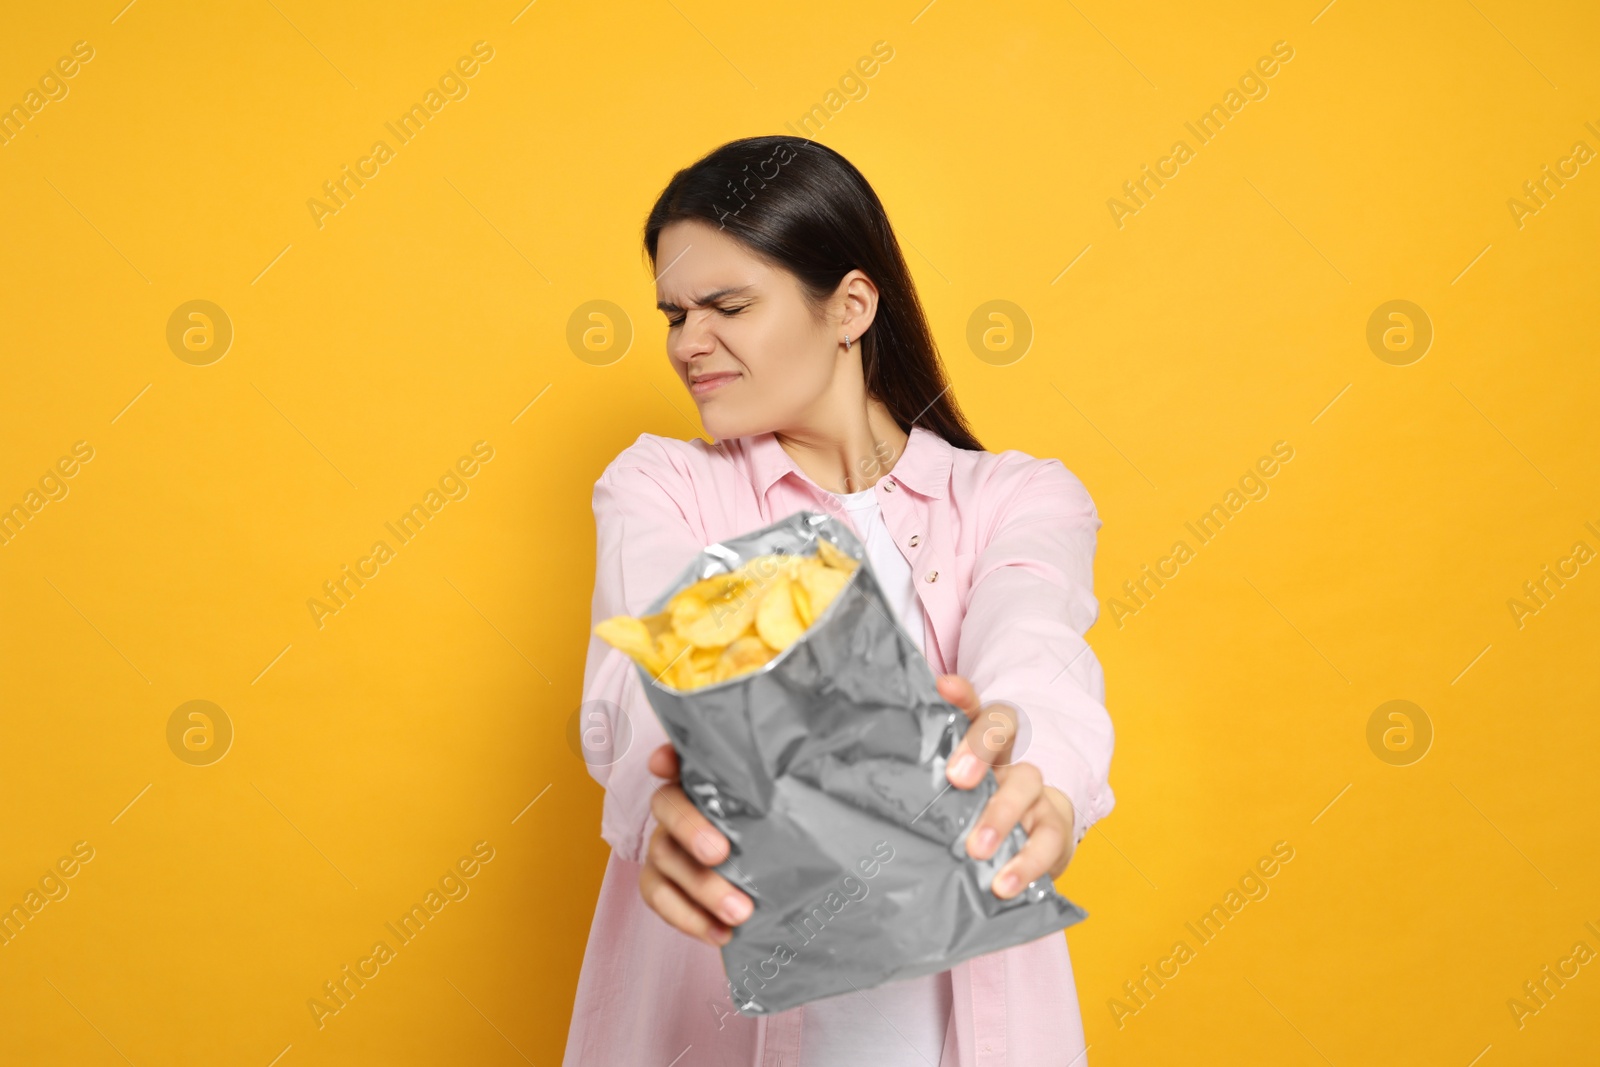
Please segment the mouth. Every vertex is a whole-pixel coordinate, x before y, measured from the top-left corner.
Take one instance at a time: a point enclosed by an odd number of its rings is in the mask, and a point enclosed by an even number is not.
[[[691,380],[689,384],[689,390],[693,396],[698,397],[708,395],[726,384],[738,379],[740,375],[736,372],[724,372],[704,376]]]

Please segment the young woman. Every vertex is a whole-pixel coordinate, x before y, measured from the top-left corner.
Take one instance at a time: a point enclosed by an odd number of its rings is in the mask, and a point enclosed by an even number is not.
[[[863,176],[834,150],[798,138],[758,137],[729,143],[674,176],[653,207],[644,230],[671,360],[716,444],[643,434],[606,468],[593,491],[599,544],[592,621],[643,611],[704,546],[772,523],[800,509],[829,510],[856,529],[901,621],[939,676],[940,692],[974,721],[947,767],[952,788],[973,788],[992,763],[1001,784],[964,846],[983,859],[1020,822],[1029,843],[995,878],[993,892],[1011,898],[1033,880],[1060,875],[1087,829],[1115,804],[1107,779],[1114,738],[1098,663],[1082,636],[1098,615],[1091,569],[1099,519],[1086,487],[1057,460],[982,451],[949,392],[931,334],[883,206]],[[601,716],[615,750],[589,767],[605,789],[601,835],[612,846],[582,968],[564,1063],[570,1067],[751,1067],[1031,1067],[1084,1064],[1084,1042],[1066,941],[1058,935],[967,961],[943,973],[830,998],[757,1020],[735,1013],[718,951],[754,904],[712,869],[728,856],[729,842],[694,809],[677,783],[677,766],[630,658],[595,638],[587,649],[584,708]]]

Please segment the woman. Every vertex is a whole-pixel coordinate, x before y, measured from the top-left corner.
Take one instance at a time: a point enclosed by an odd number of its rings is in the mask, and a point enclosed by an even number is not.
[[[1035,879],[1060,875],[1087,829],[1114,806],[1107,777],[1114,740],[1099,665],[1082,636],[1097,616],[1091,567],[1099,519],[1085,487],[1057,460],[982,451],[949,393],[933,340],[884,209],[864,177],[838,153],[807,140],[767,136],[728,143],[675,176],[656,202],[644,230],[671,360],[716,444],[643,434],[608,466],[594,488],[599,555],[592,621],[641,613],[705,545],[748,532],[807,507],[839,514],[861,535],[875,574],[939,677],[940,692],[974,721],[947,767],[952,788],[973,788],[992,764],[1001,783],[964,846],[981,860],[1020,822],[1029,843],[996,877],[993,892],[1010,898]],[[676,759],[650,707],[631,659],[595,638],[589,646],[584,681],[586,725],[598,724],[615,747],[589,765],[606,790],[601,835],[612,846],[581,974],[564,1063],[629,1067],[718,1064],[769,1067],[1083,1065],[1084,1040],[1064,937],[1050,937],[964,962],[943,973],[830,998],[758,1020],[734,1012],[718,949],[751,911],[753,902],[712,869],[728,856],[728,841],[692,807],[677,782]]]

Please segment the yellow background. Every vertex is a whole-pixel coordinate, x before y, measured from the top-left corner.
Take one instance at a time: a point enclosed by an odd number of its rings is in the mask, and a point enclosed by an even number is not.
[[[695,409],[670,372],[638,238],[647,207],[674,170],[732,137],[784,132],[882,39],[895,54],[819,132],[874,182],[903,241],[962,403],[986,447],[1061,458],[1089,487],[1104,521],[1096,573],[1103,617],[1092,631],[1117,729],[1114,813],[1089,835],[1061,885],[1092,917],[1069,932],[1092,1063],[1579,1063],[1600,1039],[1600,964],[1591,962],[1520,1028],[1506,1002],[1600,927],[1595,718],[1600,566],[1590,563],[1519,629],[1506,603],[1600,524],[1594,456],[1600,164],[1591,162],[1520,229],[1506,203],[1581,140],[1600,151],[1599,16],[1590,4],[1370,3],[808,4],[785,13],[715,1],[360,4],[107,2],[8,10],[0,40],[0,104],[18,100],[80,39],[96,54],[0,153],[5,213],[0,503],[9,508],[81,439],[95,455],[0,553],[4,692],[0,906],[16,904],[78,840],[96,853],[0,954],[7,1063],[557,1063],[601,869],[600,794],[564,737],[579,697],[593,559],[589,489],[607,461],[642,432],[690,437]],[[496,850],[458,900],[319,1031],[306,1005],[479,840]],[[320,630],[305,606],[480,439],[494,460]],[[1281,439],[1295,458],[1136,615],[1113,624],[1108,602]],[[321,229],[305,206],[480,39],[495,57]],[[1108,1005],[1280,840],[1295,858],[1142,1009],[1118,1025]],[[206,367],[180,361],[165,341],[169,316],[195,298],[219,304],[236,330],[230,351]],[[1395,298],[1424,308],[1436,337],[1420,362],[1390,366],[1366,345],[1367,318]],[[191,767],[167,745],[168,718],[190,699],[218,704],[236,733],[220,762]],[[624,307],[635,335],[625,357],[598,367],[567,346],[568,316],[591,299]],[[1396,698],[1421,707],[1435,735],[1424,759],[1395,767],[1368,748],[1368,718]],[[1000,298],[1024,309],[1035,335],[1022,359],[994,366],[965,342],[973,309]],[[1185,129],[1280,40],[1295,54],[1212,143],[1197,148]],[[1119,229],[1106,202],[1182,137],[1196,157]]]

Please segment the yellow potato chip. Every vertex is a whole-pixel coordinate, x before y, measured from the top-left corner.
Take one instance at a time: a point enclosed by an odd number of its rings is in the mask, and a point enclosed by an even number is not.
[[[615,616],[596,625],[593,632],[611,645],[622,650],[653,673],[659,673],[665,663],[658,653],[646,625],[642,620],[628,616]]]
[[[692,666],[691,657],[695,647],[669,628],[665,630],[658,638],[655,646],[662,668],[657,674],[658,679],[676,687],[682,688],[689,677]]]
[[[793,581],[791,587],[791,595],[794,602],[796,614],[803,628],[809,628],[817,615],[813,608],[812,599],[803,578],[803,573]]]
[[[819,537],[816,542],[817,548],[816,558],[822,560],[827,566],[847,571],[853,571],[857,565],[857,561],[847,555],[831,542]]]
[[[667,625],[662,628],[655,639],[655,647],[665,660],[670,661],[676,658],[687,649],[691,647],[688,642]],[[648,617],[654,619],[663,618],[663,615]]]
[[[703,598],[686,591],[672,598],[666,613],[670,619],[673,632],[687,641],[689,632],[698,621],[709,613],[709,607]]]
[[[653,640],[659,644],[663,634],[671,634],[670,616],[665,611],[652,615],[642,617],[640,621],[645,625]]]
[[[786,575],[773,583],[761,598],[755,621],[757,632],[764,642],[776,651],[782,651],[798,639],[804,629],[796,611],[792,590],[794,584]]]
[[[776,653],[758,635],[745,635],[729,645],[720,655],[721,662],[735,673],[742,673],[757,668],[772,659]]]
[[[677,599],[690,595],[706,601],[728,597],[745,579],[737,571],[715,575],[699,580],[674,596],[668,605],[669,610]]]
[[[694,592],[695,586],[672,597],[668,608],[672,629],[685,640],[699,647],[719,648],[728,644],[748,630],[754,618],[760,591],[746,575],[737,574],[704,580],[718,584],[706,587],[711,596],[703,597]],[[717,581],[724,577],[734,579],[727,582]]]
[[[829,567],[817,567],[805,569],[800,578],[801,584],[815,617],[820,616],[850,581],[853,573]]]

